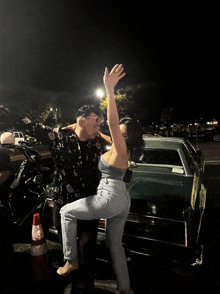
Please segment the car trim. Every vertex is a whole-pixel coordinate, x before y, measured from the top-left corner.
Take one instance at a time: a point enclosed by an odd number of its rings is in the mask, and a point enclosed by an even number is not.
[[[176,167],[180,167],[178,168],[182,167],[181,168],[184,166],[173,165],[165,164],[158,164],[144,163],[139,163],[136,165],[145,165],[149,166],[164,167],[169,167],[171,168]]]
[[[157,238],[154,239],[149,237],[145,237],[136,235],[132,235],[128,233],[124,233],[124,236],[145,240],[147,240],[159,243],[170,244],[180,247],[188,247],[188,235],[187,222],[185,221],[169,219],[167,218],[157,217],[150,215],[139,215],[135,213],[129,213],[128,217],[126,221],[126,222],[135,223],[146,223],[150,221],[149,219],[152,219],[172,222],[175,223],[180,223],[184,224],[184,244],[182,244],[174,242],[156,239]],[[103,233],[104,235],[105,231],[105,228],[103,227],[99,227],[99,232]],[[100,219],[100,223],[101,222],[105,221],[105,219]],[[140,222],[139,218],[140,216],[141,220]]]
[[[170,244],[181,247],[185,247],[184,248],[188,246],[186,245],[180,244],[172,242],[164,241],[156,239],[139,236],[136,236],[128,234],[125,235],[127,236],[140,239],[152,241],[165,244]]]
[[[143,166],[146,165],[150,167],[150,166],[154,167],[152,166],[159,167],[166,167],[175,168],[180,166],[170,165],[160,165],[162,166],[155,164],[156,165],[151,164],[139,163],[137,163],[137,168],[140,164],[140,166],[143,165]],[[193,177],[193,174],[191,174],[187,173],[185,167],[183,166],[180,167],[183,168],[185,172],[184,174],[176,173],[173,172],[172,175],[178,176],[189,177]],[[139,171],[136,169],[135,168],[135,173],[147,173],[145,174],[152,173],[156,174],[159,172],[151,171]]]
[[[176,220],[166,218],[158,217],[150,215],[141,215],[142,221],[143,219],[144,218],[149,219],[147,218],[159,219],[159,220],[175,222],[180,223],[184,223],[185,233],[185,245],[181,244],[170,242],[153,239],[152,238],[140,237],[138,238],[146,239],[163,243],[172,244],[183,247],[187,247],[188,246],[187,237],[187,223],[186,221]],[[136,219],[140,216],[137,214],[133,213],[129,213],[129,215],[127,219],[128,222],[138,223],[141,222]],[[145,222],[148,220],[144,221]],[[129,235],[128,233],[127,235]]]

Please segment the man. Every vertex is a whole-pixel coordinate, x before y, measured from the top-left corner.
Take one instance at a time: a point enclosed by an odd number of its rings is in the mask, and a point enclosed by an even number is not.
[[[56,228],[60,231],[60,217],[58,212],[63,205],[84,197],[96,194],[96,189],[99,183],[100,177],[100,173],[98,169],[99,156],[105,151],[105,147],[107,143],[106,139],[110,142],[110,138],[99,133],[99,128],[103,120],[101,109],[91,105],[84,105],[78,111],[76,116],[77,122],[76,124],[63,129],[59,129],[57,133],[49,127],[40,125],[33,125],[30,120],[26,118],[21,121],[17,122],[17,126],[23,130],[27,134],[40,139],[43,143],[48,145],[54,161],[54,185],[55,185],[52,202],[49,204],[57,210],[55,221]],[[98,225],[98,220],[93,221],[81,221],[78,225],[79,249],[79,282],[78,287],[83,288],[90,289],[94,287],[94,278],[95,248]]]
[[[2,133],[0,143],[0,186],[7,180],[11,173],[11,168],[10,153],[7,147],[10,146],[14,145],[15,141],[13,134],[10,132],[4,132],[6,133]]]
[[[2,265],[5,261],[6,265],[13,256],[13,244],[12,239],[13,233],[12,220],[10,210],[8,203],[9,199],[9,192],[10,180],[11,170],[10,151],[6,148],[9,146],[14,145],[14,135],[10,132],[6,132],[1,135],[0,146],[0,237],[0,258]]]

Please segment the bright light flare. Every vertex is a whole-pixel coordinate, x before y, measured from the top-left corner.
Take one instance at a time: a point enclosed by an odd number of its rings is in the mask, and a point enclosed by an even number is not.
[[[100,98],[103,98],[104,97],[104,93],[103,90],[100,89],[96,91],[96,95]]]

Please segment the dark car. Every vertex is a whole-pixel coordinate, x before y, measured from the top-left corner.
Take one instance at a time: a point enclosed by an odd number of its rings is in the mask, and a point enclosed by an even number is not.
[[[220,132],[219,127],[214,127],[216,128],[209,128],[211,129],[206,128],[202,131],[198,130],[196,133],[196,131],[189,133],[187,133],[187,137],[190,138],[199,138],[205,141],[214,141],[219,142],[220,140]]]
[[[204,166],[204,159],[200,151],[196,151],[190,143],[186,140],[181,138],[157,137],[151,137],[149,138],[144,138],[145,146],[140,162],[133,168],[133,174],[131,182],[127,185],[131,198],[131,209],[126,223],[123,240],[124,245],[128,255],[135,254],[147,255],[151,254],[161,256],[179,261],[198,264],[202,262],[202,249],[200,232],[201,232],[202,217],[204,212],[206,200],[206,189],[203,182]],[[101,220],[99,226],[98,243],[102,247],[105,233],[104,220]]]

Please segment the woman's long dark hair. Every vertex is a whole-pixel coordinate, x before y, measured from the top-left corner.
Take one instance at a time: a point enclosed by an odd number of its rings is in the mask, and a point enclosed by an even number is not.
[[[124,124],[127,128],[127,132],[128,138],[126,141],[126,143],[127,147],[130,152],[131,156],[131,160],[135,161],[137,162],[143,151],[144,142],[143,137],[143,129],[140,123],[133,119],[127,117],[120,119],[120,124]]]

